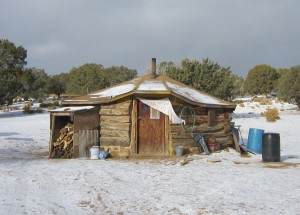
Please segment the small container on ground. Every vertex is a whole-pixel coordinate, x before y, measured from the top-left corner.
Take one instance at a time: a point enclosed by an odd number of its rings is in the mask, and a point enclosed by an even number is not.
[[[184,154],[184,147],[182,146],[176,146],[176,155],[179,156],[183,156]]]
[[[94,146],[90,148],[90,159],[97,160],[95,159],[99,159],[99,156],[100,150],[99,146]]]

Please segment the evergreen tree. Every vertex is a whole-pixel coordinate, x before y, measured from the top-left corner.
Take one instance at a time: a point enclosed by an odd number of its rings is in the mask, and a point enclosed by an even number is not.
[[[245,87],[247,92],[253,95],[258,94],[268,94],[273,90],[275,89],[276,83],[276,82],[280,76],[276,69],[268,65],[262,64],[263,65],[258,65],[251,69],[249,72],[245,81]]]
[[[179,67],[174,65],[167,67],[163,63],[162,67],[166,70],[166,75],[172,78],[189,86],[197,89],[201,91],[215,96],[226,100],[230,99],[233,95],[233,89],[234,87],[232,79],[233,79],[232,74],[230,67],[222,67],[217,63],[207,58],[202,60],[202,62],[195,60],[184,59]]]
[[[280,79],[278,81],[277,87],[276,89],[278,98],[283,100],[287,102],[294,103],[299,107],[300,107],[300,66],[295,66],[288,70],[285,70],[281,75]]]
[[[20,77],[21,77],[23,72],[22,70],[24,66],[25,66],[27,62],[25,60],[27,56],[27,52],[22,46],[16,47],[14,43],[10,42],[11,41],[1,39],[0,42],[0,104],[8,103],[8,104],[12,103],[13,98],[19,94],[22,90],[22,85],[20,81]]]

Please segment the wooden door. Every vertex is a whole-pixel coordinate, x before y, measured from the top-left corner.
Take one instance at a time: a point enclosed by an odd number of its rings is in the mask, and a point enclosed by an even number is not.
[[[165,116],[163,113],[159,112],[145,104],[139,101],[138,104],[138,145],[137,150],[138,148],[138,154],[143,155],[163,155],[165,150],[165,133],[164,135],[165,129],[164,130],[165,122]]]

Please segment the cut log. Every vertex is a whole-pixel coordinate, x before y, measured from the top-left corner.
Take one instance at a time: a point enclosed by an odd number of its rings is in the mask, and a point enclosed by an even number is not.
[[[69,123],[66,126],[60,130],[60,135],[57,139],[53,144],[53,148],[50,157],[53,158],[72,158],[73,156],[73,136],[74,132],[73,125]]]
[[[130,123],[116,123],[104,122],[100,122],[100,125],[101,129],[117,130],[122,131],[129,131],[130,127]]]
[[[130,114],[130,113],[129,109],[101,109],[99,112],[100,115],[110,115],[121,116],[125,116]]]
[[[125,137],[129,138],[129,131],[122,131],[118,130],[104,129],[102,128],[100,132],[100,135],[103,137]]]
[[[129,123],[130,121],[130,116],[100,116],[100,123]]]
[[[208,126],[208,123],[204,123],[204,124],[187,127],[185,125],[184,127],[180,125],[171,125],[171,132],[213,132],[222,131],[224,128],[224,124],[220,124],[213,126]]]
[[[111,105],[105,105],[101,106],[101,110],[100,111],[103,109],[130,109],[131,101],[128,101],[124,102]]]
[[[63,143],[61,142],[54,142],[53,145],[55,147],[60,145],[61,144]]]
[[[130,138],[126,137],[100,137],[100,146],[117,146],[128,147],[130,143]]]
[[[175,146],[185,146],[196,147],[197,145],[195,141],[193,140],[195,139],[172,139],[172,145]]]

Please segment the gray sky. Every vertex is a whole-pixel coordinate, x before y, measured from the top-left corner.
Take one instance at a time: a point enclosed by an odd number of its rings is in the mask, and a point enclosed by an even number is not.
[[[56,74],[69,71],[73,68],[88,63],[102,64],[106,67],[123,65],[137,70],[139,74],[143,74],[150,66],[152,57],[157,57],[157,63],[164,61],[172,61],[177,63],[186,58],[200,60],[207,57],[223,66],[231,66],[233,72],[245,77],[250,69],[258,64],[268,64],[276,68],[286,68],[300,64],[300,0],[147,0],[41,0],[0,0],[0,38],[9,40],[18,46],[22,45],[27,51],[27,67],[33,67],[44,69],[49,74]]]

